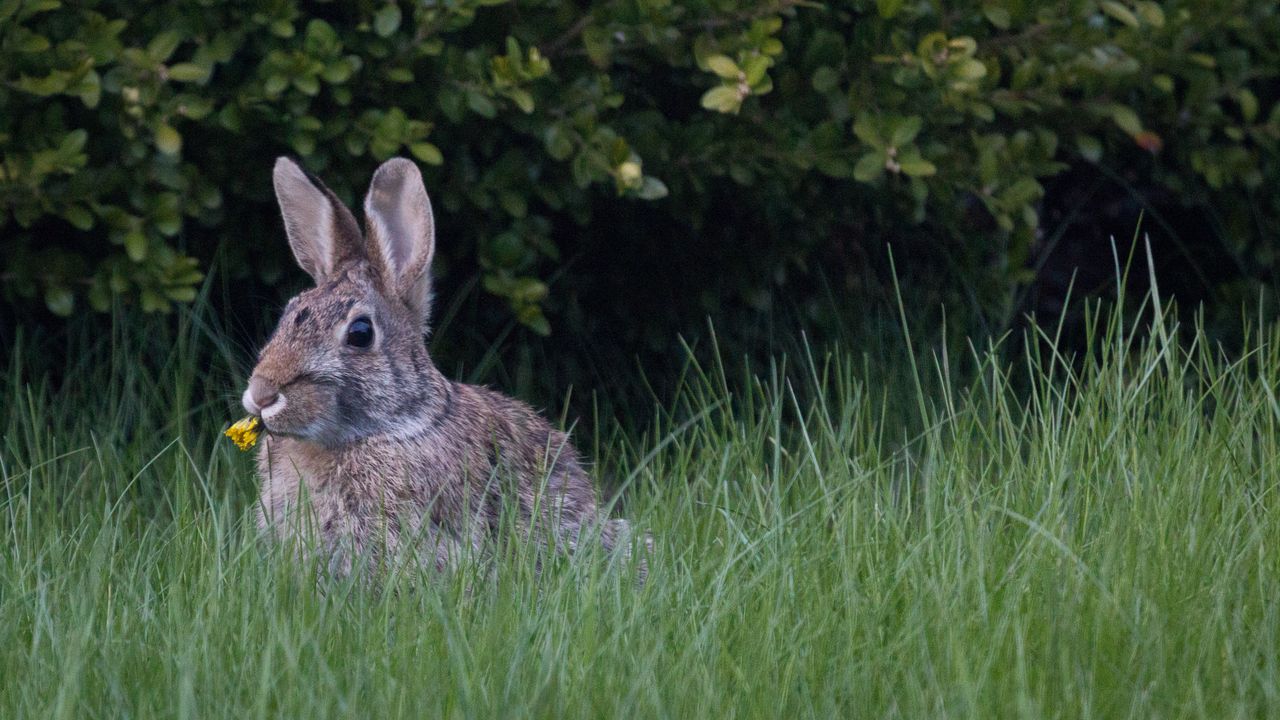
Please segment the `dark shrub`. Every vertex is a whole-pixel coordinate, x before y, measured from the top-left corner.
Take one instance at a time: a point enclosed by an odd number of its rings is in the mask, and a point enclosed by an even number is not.
[[[601,308],[598,298],[649,288],[693,314],[726,302],[757,309],[820,266],[836,295],[855,303],[867,290],[860,268],[888,242],[900,244],[899,265],[941,280],[915,288],[928,300],[960,300],[976,312],[1007,320],[1064,222],[1044,215],[1045,180],[1085,165],[1117,187],[1162,191],[1176,206],[1209,217],[1222,251],[1237,264],[1231,280],[1266,276],[1275,265],[1280,171],[1280,14],[1272,0],[1031,3],[1019,0],[964,4],[894,0],[843,3],[702,1],[329,3],[192,1],[146,3],[0,0],[0,243],[6,297],[43,299],[50,311],[66,316],[80,303],[102,310],[116,298],[151,312],[191,299],[216,246],[223,242],[229,272],[268,285],[292,271],[269,188],[271,158],[294,153],[349,201],[356,202],[376,162],[394,155],[414,156],[424,167],[442,228],[439,273],[456,278],[475,276],[527,327],[544,335],[559,320],[640,331],[644,319],[624,307]],[[663,276],[640,284],[635,276],[656,269]],[[1072,208],[1073,217],[1093,211],[1086,201]]]

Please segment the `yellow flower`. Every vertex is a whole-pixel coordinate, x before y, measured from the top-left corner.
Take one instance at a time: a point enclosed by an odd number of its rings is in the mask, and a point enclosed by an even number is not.
[[[255,445],[261,432],[261,420],[255,416],[249,416],[237,421],[223,433],[234,442],[240,450],[246,451]]]

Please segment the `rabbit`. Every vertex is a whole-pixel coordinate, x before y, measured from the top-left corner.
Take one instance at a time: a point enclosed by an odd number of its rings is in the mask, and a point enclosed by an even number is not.
[[[335,194],[293,160],[283,156],[274,163],[273,182],[288,241],[299,265],[316,284],[290,300],[259,356],[241,400],[245,410],[260,419],[266,431],[256,459],[261,486],[257,522],[264,535],[308,547],[333,575],[348,576],[359,562],[370,568],[408,551],[422,564],[442,571],[468,552],[482,552],[502,527],[516,526],[522,539],[571,552],[586,537],[629,557],[632,538],[628,521],[604,517],[591,479],[570,439],[525,404],[488,388],[451,381],[434,365],[425,345],[432,303],[431,265],[435,246],[433,210],[416,164],[398,157],[377,167],[364,202],[365,232]],[[648,571],[640,558],[635,567],[641,582]],[[513,523],[498,523],[503,512],[512,513]]]

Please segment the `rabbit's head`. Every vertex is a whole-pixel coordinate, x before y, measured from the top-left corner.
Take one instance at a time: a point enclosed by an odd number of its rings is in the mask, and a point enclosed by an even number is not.
[[[299,265],[315,280],[315,287],[291,299],[259,358],[241,402],[249,413],[260,416],[269,432],[334,446],[375,435],[405,436],[421,432],[429,414],[425,410],[438,401],[442,383],[430,364],[424,342],[430,307],[430,268],[434,246],[433,213],[418,168],[406,159],[392,159],[377,168],[365,199],[365,234],[349,210],[330,190],[289,158],[279,158],[274,167],[274,184],[290,246]]]

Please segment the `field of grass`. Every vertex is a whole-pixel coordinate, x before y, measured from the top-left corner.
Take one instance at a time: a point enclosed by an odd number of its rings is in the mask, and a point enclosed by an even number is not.
[[[610,417],[582,419],[577,442],[623,492],[624,510],[657,539],[644,587],[592,556],[554,565],[537,578],[519,556],[505,558],[492,581],[464,571],[423,583],[401,576],[382,590],[315,581],[254,537],[252,461],[217,435],[237,412],[238,383],[225,339],[194,314],[179,322],[120,323],[107,337],[80,330],[67,359],[48,361],[49,341],[19,335],[0,391],[0,718],[156,717],[299,718],[354,717],[1280,717],[1280,331],[1254,323],[1244,350],[1226,357],[1194,330],[1165,323],[1139,341],[1119,321],[1099,322],[1087,358],[1059,356],[1049,327],[1020,355],[980,346],[907,354],[889,369],[853,351],[802,352],[749,372],[728,361],[692,362],[678,397],[655,408],[646,435],[624,436]]]

